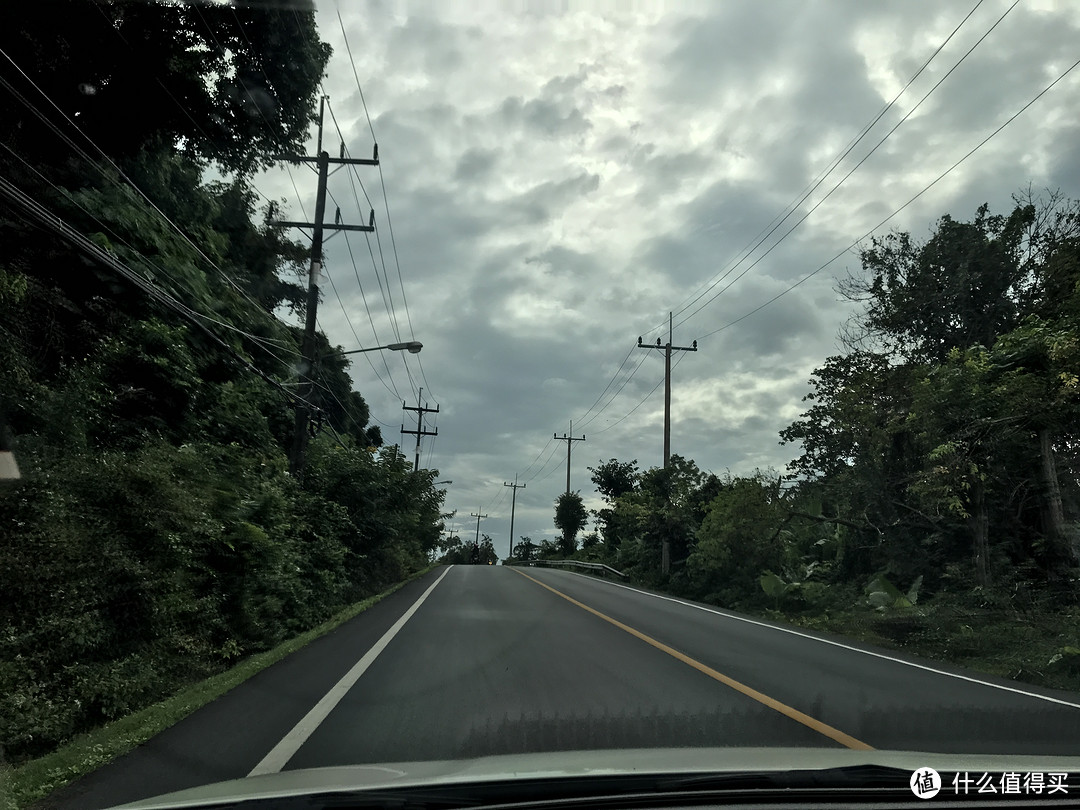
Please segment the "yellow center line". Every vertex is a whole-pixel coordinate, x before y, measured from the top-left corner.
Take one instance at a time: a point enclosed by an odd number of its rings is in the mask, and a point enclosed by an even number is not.
[[[813,730],[851,749],[858,750],[874,750],[873,747],[835,728],[735,680],[675,649],[609,616],[514,568],[515,571],[535,583],[605,621],[636,637],[657,649],[666,653],[708,676]]]

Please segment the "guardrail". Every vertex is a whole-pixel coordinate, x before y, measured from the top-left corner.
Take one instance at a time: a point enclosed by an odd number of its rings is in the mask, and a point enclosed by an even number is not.
[[[576,567],[597,571],[605,571],[626,579],[628,575],[604,564],[570,560],[531,560],[527,561],[515,561],[512,565],[541,566],[553,566]]]

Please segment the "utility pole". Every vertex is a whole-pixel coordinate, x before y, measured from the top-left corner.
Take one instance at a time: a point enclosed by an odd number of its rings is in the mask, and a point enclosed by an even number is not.
[[[566,486],[566,494],[570,495],[570,481],[571,459],[571,454],[572,442],[577,441],[585,441],[584,433],[580,438],[572,438],[572,421],[570,421],[570,430],[568,434],[562,437],[558,437],[556,433],[553,437],[557,440],[566,441],[568,448],[567,463]]]
[[[318,181],[314,223],[290,221],[270,221],[271,226],[311,228],[313,232],[308,284],[305,328],[302,345],[302,357],[299,369],[300,376],[299,399],[295,413],[293,441],[290,457],[290,473],[296,477],[302,477],[308,439],[309,405],[305,404],[311,394],[314,363],[314,350],[319,287],[323,257],[322,252],[324,227],[339,231],[374,231],[374,210],[370,212],[369,225],[324,224],[328,170],[331,163],[338,164],[379,165],[378,148],[375,144],[372,159],[333,159],[322,149],[324,109],[327,96],[320,97],[319,125],[316,156],[277,155],[274,159],[297,163],[316,163],[318,170]]]
[[[657,349],[663,351],[665,356],[665,399],[663,453],[663,468],[668,468],[670,455],[671,399],[671,355],[673,351],[697,351],[697,341],[694,340],[691,347],[679,347],[673,345],[673,315],[669,311],[669,336],[666,344],[661,344],[661,339],[657,338],[656,345],[644,345],[641,337],[638,338],[638,348]],[[662,547],[662,573],[666,574],[670,573],[670,541],[664,540]]]
[[[667,344],[661,344],[661,339],[657,338],[656,345],[644,345],[639,335],[638,342],[638,348],[657,349],[665,353],[665,399],[664,432],[663,465],[667,469],[670,456],[671,370],[671,355],[673,351],[698,351],[697,343],[695,339],[691,347],[672,346],[672,314],[669,312],[669,335]]]
[[[419,471],[419,466],[421,443],[421,436],[437,435],[437,427],[433,432],[425,431],[422,426],[423,415],[426,413],[439,413],[439,404],[435,409],[431,409],[421,406],[422,387],[418,393],[418,407],[407,406],[403,400],[403,410],[417,411],[417,430],[406,430],[402,423],[401,434],[416,434],[416,444],[415,453],[414,472]]]
[[[486,518],[489,516],[482,514],[474,513],[470,513],[470,516],[477,518],[477,523],[475,544],[478,549],[479,531],[480,518]]]
[[[513,534],[514,520],[516,501],[516,488],[525,488],[527,484],[517,484],[517,475],[515,475],[515,481],[512,485],[504,481],[504,486],[512,487],[512,509],[510,529],[510,543],[508,557],[512,557],[513,541]]]

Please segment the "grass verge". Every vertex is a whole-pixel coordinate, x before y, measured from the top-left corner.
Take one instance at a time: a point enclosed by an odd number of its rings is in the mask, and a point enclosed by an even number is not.
[[[1044,687],[1080,693],[1080,607],[1066,606],[1054,611],[1040,610],[1019,611],[959,606],[946,598],[907,610],[895,610],[883,613],[861,606],[825,610],[818,614],[738,606],[733,607],[658,586],[631,580],[631,585],[682,598],[693,599],[752,616],[810,630],[833,634],[889,650],[902,651],[926,660],[951,664],[980,673]],[[575,572],[605,579],[592,570]]]
[[[56,751],[15,768],[5,767],[0,774],[0,806],[5,810],[23,810],[58,789],[123,755],[278,661],[338,627],[407,584],[438,566],[430,565],[383,592],[349,606],[324,623],[265,652],[253,655],[227,670],[193,685],[172,697],[78,737]]]
[[[884,615],[862,610],[844,610],[820,616],[791,616],[770,612],[770,617],[806,628],[839,634],[884,648],[907,652],[925,659],[944,662],[986,674],[1044,687],[1080,692],[1080,611],[1073,609],[1023,614],[992,610],[959,610],[946,604],[931,604],[924,609]]]

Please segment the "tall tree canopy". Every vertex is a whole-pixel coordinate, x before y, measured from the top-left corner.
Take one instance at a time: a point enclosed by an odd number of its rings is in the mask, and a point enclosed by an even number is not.
[[[932,585],[943,571],[967,558],[966,572],[981,586],[1031,565],[1045,578],[1062,579],[1080,559],[1076,523],[1078,508],[1075,472],[1063,477],[1061,467],[1077,469],[1077,311],[1080,223],[1077,204],[1053,195],[1044,200],[1020,199],[1009,216],[991,215],[984,204],[969,223],[943,217],[929,240],[920,244],[903,232],[879,239],[862,252],[863,274],[841,284],[842,291],[865,305],[844,334],[855,350],[846,356],[830,358],[812,379],[811,409],[781,434],[785,441],[800,441],[804,451],[793,467],[821,491],[826,515],[844,520],[868,541],[876,537],[876,553],[863,564],[911,574],[924,567]]]
[[[562,493],[556,500],[554,521],[555,525],[562,533],[560,540],[563,553],[568,555],[574,552],[576,548],[576,536],[586,524],[588,515],[579,492]]]
[[[243,172],[271,163],[274,154],[300,151],[313,119],[314,102],[331,50],[318,38],[312,9],[266,0],[237,3],[161,3],[132,0],[105,3],[82,0],[43,0],[5,3],[0,16],[0,43],[11,61],[0,59],[0,75],[22,94],[0,93],[0,140],[37,163],[62,148],[51,127],[56,127],[81,147],[93,151],[65,118],[114,158],[128,158],[150,145],[174,148],[185,155],[215,162],[228,171]],[[29,105],[48,116],[51,126],[42,122]],[[54,110],[42,92],[60,109]]]

